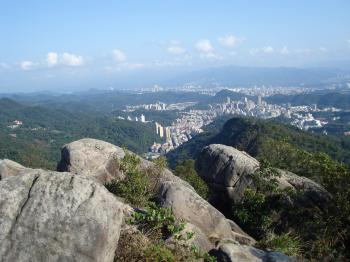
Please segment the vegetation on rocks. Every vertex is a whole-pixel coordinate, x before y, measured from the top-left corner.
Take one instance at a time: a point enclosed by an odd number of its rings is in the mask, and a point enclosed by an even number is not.
[[[349,257],[350,213],[350,174],[344,165],[336,163],[324,154],[312,154],[301,151],[304,161],[304,170],[300,164],[300,172],[305,175],[313,169],[322,185],[333,195],[330,202],[318,208],[311,208],[307,206],[290,204],[290,199],[302,202],[302,196],[288,189],[278,190],[273,178],[275,172],[269,166],[263,165],[253,176],[255,187],[246,189],[243,200],[232,207],[232,214],[236,222],[251,235],[259,240],[258,247],[267,248],[280,251],[288,255],[312,261],[343,261]],[[266,183],[268,177],[272,178]]]
[[[203,253],[194,245],[187,242],[193,238],[195,233],[191,231],[184,231],[186,224],[185,222],[176,218],[171,209],[158,206],[152,199],[155,195],[155,191],[161,172],[166,166],[166,162],[164,158],[159,158],[154,162],[155,166],[142,171],[140,168],[140,158],[136,155],[130,153],[124,149],[125,154],[124,158],[118,163],[120,169],[125,175],[125,179],[118,181],[116,180],[105,186],[108,190],[117,196],[124,198],[126,202],[133,206],[142,209],[137,209],[126,222],[130,225],[136,227],[137,231],[127,232],[122,232],[118,245],[115,261],[165,261],[169,262],[188,261],[202,261],[213,262],[217,260],[207,253]]]
[[[182,162],[177,165],[174,171],[174,174],[184,180],[188,182],[202,198],[207,199],[208,199],[209,195],[209,188],[205,182],[203,181],[201,177],[200,178],[194,168],[195,162],[195,161],[191,159]]]

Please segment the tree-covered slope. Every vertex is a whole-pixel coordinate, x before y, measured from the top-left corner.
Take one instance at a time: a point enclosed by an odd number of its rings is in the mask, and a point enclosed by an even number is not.
[[[320,107],[324,108],[325,107],[334,107],[344,109],[350,109],[350,92],[314,92],[307,94],[285,95],[276,95],[269,97],[266,99],[268,103],[277,104],[290,103],[293,105],[305,105],[316,104]]]
[[[60,148],[65,144],[78,139],[86,137],[101,139],[122,146],[126,146],[131,150],[140,154],[147,151],[148,147],[155,141],[159,141],[159,137],[155,133],[152,124],[146,124],[119,120],[112,116],[100,113],[89,114],[67,111],[60,109],[55,110],[46,107],[36,106],[26,106],[9,99],[0,99],[0,159],[7,158],[18,162],[26,166],[35,167],[40,167],[54,169],[60,156]],[[13,125],[13,120],[20,120],[24,124],[11,130],[8,126]]]
[[[247,152],[251,155],[258,158],[272,158],[269,155],[278,143],[286,143],[298,149],[304,150],[308,152],[323,152],[329,155],[334,159],[340,162],[343,162],[350,166],[350,139],[314,134],[303,131],[291,126],[272,121],[261,120],[252,118],[246,118],[234,117],[226,122],[222,127],[221,131],[217,131],[218,127],[215,129],[207,128],[205,132],[192,139],[167,155],[169,162],[173,165],[178,162],[190,158],[196,158],[201,149],[205,146],[211,144],[216,143],[228,145]]]

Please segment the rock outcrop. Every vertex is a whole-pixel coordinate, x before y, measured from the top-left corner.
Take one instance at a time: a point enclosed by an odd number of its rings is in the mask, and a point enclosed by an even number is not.
[[[159,194],[159,202],[164,207],[171,208],[175,216],[184,220],[199,228],[202,233],[213,243],[219,240],[228,239],[233,239],[241,243],[248,244],[252,244],[256,241],[246,234],[234,223],[225,218],[225,216],[197,194],[196,192],[175,182],[168,182],[170,181],[162,183]],[[233,223],[236,226],[232,226]]]
[[[26,168],[10,160],[0,160],[0,261],[98,261],[107,262],[128,257],[130,250],[142,243],[146,244],[151,240],[134,226],[123,223],[124,216],[130,216],[134,210],[107,191],[103,185],[116,179],[120,180],[126,178],[118,165],[125,154],[123,149],[109,143],[93,139],[82,139],[63,146],[62,158],[58,165],[58,172]],[[228,219],[219,211],[196,193],[192,186],[174,175],[167,169],[159,170],[155,164],[140,158],[140,169],[146,176],[152,168],[160,171],[155,191],[158,192],[156,199],[161,206],[171,208],[176,218],[187,222],[182,234],[194,232],[194,237],[188,240],[190,245],[194,244],[203,252],[210,251],[221,261],[294,261],[277,252],[267,252],[253,248],[255,240],[244,232],[235,222]],[[249,183],[249,175],[257,169],[260,164],[254,158],[231,148],[218,145],[213,145],[204,149],[200,158],[197,162],[197,169],[211,187],[236,199]],[[286,172],[280,186],[292,185],[297,189],[307,189],[313,192],[310,197],[319,198],[313,191],[316,185],[312,184],[306,179],[297,179],[294,174]],[[166,240],[167,245],[176,244],[171,237]],[[118,242],[121,230],[124,234],[119,247]],[[142,247],[138,253],[142,257]],[[128,241],[137,241],[129,245]]]
[[[62,173],[33,169],[29,169],[19,175],[5,178],[0,181],[0,260],[5,262],[38,261],[104,261],[109,262],[113,261],[115,251],[118,241],[120,229],[122,222],[124,205],[120,202],[101,185],[84,176],[78,176],[68,173]]]
[[[5,159],[4,160],[0,160],[0,180],[5,178],[8,177],[17,175],[28,168],[25,167],[11,160]]]
[[[204,148],[197,159],[196,164],[196,169],[199,174],[217,194],[221,194],[222,198],[229,199],[234,202],[239,201],[242,197],[246,188],[252,184],[252,180],[250,175],[254,173],[259,167],[259,162],[255,159],[247,154],[232,147],[219,144],[213,144]],[[323,188],[315,182],[307,178],[298,176],[296,174],[286,171],[278,170],[280,177],[277,177],[278,186],[282,189],[289,187],[294,190],[303,193],[305,202],[306,204],[323,203],[328,201],[330,197],[329,193]]]
[[[124,157],[124,152],[121,148],[106,142],[94,139],[85,138],[71,143],[64,146],[61,151],[61,160],[58,164],[57,170],[61,172],[69,172],[80,175],[84,175],[93,177],[103,184],[109,183],[114,179],[122,179],[123,175],[119,170],[119,168],[117,160]]]
[[[86,138],[71,143],[64,146],[61,151],[61,158],[57,170],[61,172],[70,172],[79,175],[84,175],[92,177],[102,184],[106,184],[110,182],[114,179],[120,180],[124,178],[123,172],[119,170],[119,164],[125,153],[123,149],[110,143],[94,139]],[[174,181],[180,183],[185,186],[192,188],[188,183],[173,175],[171,171],[165,168],[161,173],[160,177],[160,181]],[[155,164],[140,157],[140,169],[145,172],[147,169],[156,168]]]

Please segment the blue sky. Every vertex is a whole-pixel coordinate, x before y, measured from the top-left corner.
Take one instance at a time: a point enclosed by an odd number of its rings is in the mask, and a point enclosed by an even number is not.
[[[221,65],[274,66],[293,66],[316,65],[329,61],[350,60],[350,0],[297,0],[193,1],[185,0],[169,1],[142,1],[68,0],[38,1],[0,0],[0,91],[56,87],[70,83],[76,86],[94,80],[96,84],[101,79],[124,79],[139,72],[177,72]]]

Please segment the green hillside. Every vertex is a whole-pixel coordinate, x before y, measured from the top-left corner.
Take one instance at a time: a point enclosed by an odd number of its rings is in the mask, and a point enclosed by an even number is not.
[[[155,133],[152,124],[145,124],[120,120],[110,115],[104,114],[87,114],[62,110],[56,110],[38,106],[26,106],[9,99],[0,99],[0,159],[7,158],[18,162],[26,166],[35,167],[40,167],[54,169],[60,157],[60,148],[65,144],[78,139],[86,137],[94,138],[104,140],[120,146],[126,146],[131,150],[140,154],[146,152],[149,146],[155,141],[159,141],[159,137]],[[12,125],[14,120],[20,120],[24,124],[14,129],[7,127]]]
[[[313,153],[324,152],[336,160],[350,166],[350,139],[345,137],[343,138],[314,134],[300,130],[294,127],[273,121],[259,120],[260,119],[234,117],[225,123],[220,131],[218,131],[218,122],[215,129],[207,127],[205,132],[199,135],[168,154],[167,157],[171,165],[175,164],[189,158],[195,159],[197,155],[204,146],[215,143],[229,145],[245,151],[251,155],[260,159],[265,158],[272,161],[281,157],[273,154],[282,154],[282,152],[276,152],[277,145],[287,144],[291,147]]]

